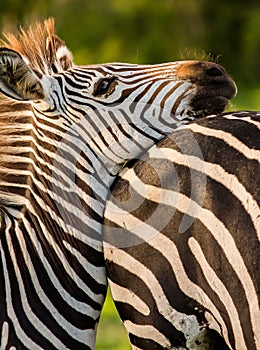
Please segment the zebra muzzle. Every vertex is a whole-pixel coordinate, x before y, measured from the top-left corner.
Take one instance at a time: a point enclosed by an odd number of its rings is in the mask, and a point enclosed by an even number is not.
[[[213,62],[206,62],[190,61],[179,67],[178,77],[185,79],[188,79],[197,86],[197,91],[193,97],[191,102],[191,106],[194,112],[194,117],[202,117],[211,114],[221,113],[225,108],[229,102],[237,93],[237,88],[235,83],[233,80],[223,67]]]

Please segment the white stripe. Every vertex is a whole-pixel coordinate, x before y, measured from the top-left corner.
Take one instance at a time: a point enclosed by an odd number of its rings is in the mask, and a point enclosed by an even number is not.
[[[126,288],[120,286],[114,283],[109,278],[109,285],[111,289],[113,300],[117,302],[121,302],[126,303],[130,305],[134,308],[140,313],[146,316],[150,315],[150,310],[148,306],[132,291]]]
[[[201,207],[195,202],[181,193],[178,193],[178,200],[176,204],[176,192],[162,189],[152,186],[141,184],[146,187],[146,198],[155,201],[157,197],[159,199],[158,203],[172,205],[182,212],[191,216],[195,213],[199,213],[197,218],[205,225],[215,238],[225,254],[227,259],[233,268],[242,284],[248,301],[253,330],[256,335],[260,333],[260,319],[260,315],[258,311],[258,301],[257,294],[250,276],[244,263],[243,259],[238,250],[232,236],[223,224],[213,213],[206,209]],[[110,219],[115,222],[122,225],[122,221],[125,228],[138,235],[141,233],[141,237],[145,235],[145,232],[149,232],[151,237],[155,237],[150,240],[149,243],[164,254],[166,257],[171,241],[163,243],[166,238],[160,234],[156,234],[156,230],[147,225],[145,229],[146,224],[128,213],[121,211],[121,213],[119,208],[115,208],[111,213],[120,213],[120,220],[118,222],[116,217],[111,216]],[[174,256],[173,266],[176,265],[177,259],[177,248],[172,246],[172,252],[168,253],[169,262]],[[137,189],[140,185],[135,187],[140,180],[135,176],[132,186]],[[196,299],[203,305],[203,300],[201,300],[200,293],[196,293]],[[181,273],[176,273],[177,277],[185,275],[185,270],[181,267]],[[158,239],[158,236],[161,236],[161,240],[157,244],[153,243]],[[184,287],[183,291],[191,290]],[[212,311],[212,305],[208,308]],[[148,195],[152,193],[152,198]],[[162,202],[164,198],[166,202]],[[110,202],[108,208],[112,204]],[[175,249],[176,253],[172,253]],[[110,212],[109,209],[108,212],[108,216]]]
[[[236,341],[239,345],[239,349],[247,350],[246,344],[245,344],[238,313],[234,304],[231,296],[230,296],[228,291],[213,269],[208,263],[198,242],[194,237],[190,237],[188,241],[189,246],[193,254],[201,268],[206,279],[209,284],[213,290],[219,297],[225,306],[234,332]]]
[[[93,248],[99,252],[103,250],[101,240],[101,223],[93,219],[89,216],[86,216],[87,220],[84,226],[84,231],[82,231],[82,228],[73,226],[69,222],[65,222],[66,216],[69,217],[70,211],[66,208],[63,209],[63,219],[59,218],[61,217],[47,205],[45,203],[42,198],[38,196],[32,192],[37,202],[43,208],[48,212],[51,218],[61,229],[66,235],[71,236],[86,244],[90,245]],[[40,219],[34,208],[28,200],[23,196],[15,196],[15,204],[25,205],[30,213],[31,213],[37,217],[43,232],[49,236],[49,232],[46,228],[45,224]],[[14,218],[20,219],[21,215],[21,212],[13,209],[12,207],[7,207],[6,209]],[[13,197],[5,196],[5,194],[0,191],[1,199],[7,200],[7,203],[13,203]],[[95,238],[90,237],[86,232],[87,228],[90,228],[96,231],[97,237]],[[82,220],[83,213],[78,209],[76,212],[71,211]],[[72,207],[67,207],[73,209]]]
[[[96,266],[91,264],[81,253],[68,242],[65,240],[63,240],[63,243],[66,248],[77,260],[85,271],[93,278],[94,278],[97,283],[101,284],[106,285],[106,280],[104,268],[99,266],[99,267]],[[89,312],[84,312],[85,314],[89,314]]]
[[[258,297],[254,285],[243,260],[243,258],[237,248],[233,237],[224,225],[211,211],[201,207],[194,201],[183,194],[179,193],[177,194],[173,191],[167,190],[152,186],[146,185],[142,183],[142,185],[146,187],[146,198],[155,201],[159,198],[161,204],[172,205],[178,210],[188,215],[192,216],[196,213],[198,213],[197,219],[201,221],[213,235],[225,254],[227,259],[236,273],[244,289],[248,301],[252,322],[252,326],[254,330],[255,334],[260,334],[260,314],[258,311]],[[140,179],[139,180],[136,176],[135,181],[131,182],[134,187]],[[178,200],[176,204],[176,195],[178,195]],[[127,227],[125,219],[124,222],[125,227]],[[149,194],[153,194],[151,199]],[[167,201],[162,202],[163,198]],[[143,228],[145,223],[142,222]],[[128,217],[131,214],[127,213]],[[113,221],[116,218],[112,218]]]
[[[255,160],[259,162],[260,162],[260,151],[252,148],[250,148],[247,146],[242,142],[231,134],[222,130],[212,129],[195,123],[189,125],[188,128],[194,132],[199,133],[206,136],[212,136],[219,139],[224,141],[231,147],[237,150],[245,156],[246,158]]]
[[[2,327],[1,341],[0,350],[6,350],[7,348],[8,339],[9,333],[9,326],[7,322],[3,322]],[[1,248],[1,244],[0,246]]]
[[[28,337],[21,327],[19,321],[16,316],[14,308],[13,309],[12,295],[10,283],[8,276],[8,272],[6,262],[4,256],[4,252],[2,255],[2,260],[5,279],[6,300],[7,308],[7,313],[12,321],[16,334],[19,340],[29,349],[41,350],[43,349],[39,346]],[[8,242],[11,258],[12,256],[15,271],[16,273],[16,277],[22,281],[21,277],[17,268],[16,261],[13,255],[13,251],[10,240],[9,235],[9,230],[11,226],[11,222],[6,221],[6,234]],[[21,301],[23,302],[24,310],[26,314],[29,312],[28,307],[26,300],[26,296],[23,295],[23,288],[19,282],[20,292],[22,295]],[[66,350],[66,348],[55,336],[51,334],[51,340],[58,348]],[[37,317],[32,317],[31,321],[37,328],[37,325],[45,329],[45,325],[41,323]],[[0,240],[0,249],[3,253],[3,249]]]
[[[154,327],[149,325],[137,325],[132,323],[132,322],[128,320],[124,322],[124,324],[129,333],[131,333],[141,338],[149,339],[152,340],[157,343],[162,344],[165,348],[169,348],[170,349],[171,344],[169,340],[161,333]]]
[[[75,283],[79,288],[91,298],[96,301],[101,303],[103,300],[103,294],[95,294],[89,287],[78,275],[74,268],[70,264],[68,260],[64,254],[62,250],[56,242],[52,235],[48,231],[43,229],[43,234],[47,243],[53,248],[58,259],[63,262],[64,271]],[[39,243],[36,232],[32,228],[30,224],[23,215],[20,216],[24,223],[26,229],[28,233],[31,237],[31,240],[37,250],[39,249]],[[42,252],[41,258],[43,258],[43,263],[46,263],[45,257]]]
[[[166,148],[161,148],[153,147],[148,151],[149,157],[154,158],[166,159],[174,163],[184,165],[199,172],[203,171],[206,175],[218,182],[228,189],[241,203],[245,209],[245,210],[250,216],[253,223],[259,239],[260,239],[260,209],[257,202],[242,184],[240,183],[235,175],[227,173],[220,165],[212,163],[207,162],[197,157],[185,154],[180,153],[174,149]],[[131,183],[135,172],[128,173],[130,174],[125,173],[124,178],[131,180]],[[158,194],[163,195],[158,192]]]
[[[59,197],[49,190],[45,190],[50,196],[50,197],[57,200],[56,203],[57,207],[60,212],[57,213],[48,206],[41,197],[40,197],[33,191],[29,185],[22,186],[18,186],[29,190],[34,198],[41,208],[47,211],[51,217],[64,232],[68,235],[70,235],[78,239],[83,242],[88,244],[97,250],[102,252],[101,235],[101,223],[100,223],[88,215],[83,208],[79,208],[73,205],[73,202],[68,202],[64,199]],[[18,204],[25,205],[29,211],[38,217],[38,213],[35,212],[35,208],[31,204],[28,199],[23,196],[13,195],[9,196],[8,193],[6,197],[8,201],[12,202],[14,197],[14,203]],[[84,231],[82,232],[83,227],[80,227],[74,223],[69,221],[70,214],[81,220],[79,221],[85,222]],[[87,228],[95,230],[96,234],[96,238],[89,237],[86,233]],[[33,176],[33,180],[37,182],[44,192],[43,185],[39,182]],[[100,208],[103,209],[103,204],[93,199],[93,203],[94,202],[98,203]],[[41,227],[45,228],[45,224],[42,221]],[[75,201],[79,201],[79,199],[76,195]],[[20,215],[20,212],[17,212],[17,219]],[[103,195],[105,195],[105,191],[103,191]]]
[[[255,120],[252,120],[252,116],[253,117],[250,113],[251,112],[243,112],[243,111],[240,113],[246,113],[250,116],[246,117],[243,117],[235,116],[231,114],[227,115],[225,115],[222,117],[229,120],[233,120],[240,121],[242,120],[247,122],[255,126],[260,130],[260,122]],[[260,117],[260,114],[258,114],[258,117]]]
[[[41,244],[36,235],[34,230],[31,228],[29,223],[24,219],[24,226],[27,227],[29,235],[38,253],[39,259],[41,257],[42,263],[45,267],[47,273],[54,286],[66,303],[79,312],[81,312],[90,315],[94,314],[93,317],[97,317],[99,313],[89,305],[77,300],[66,291],[61,284],[59,280],[55,274],[52,267],[46,258],[42,249]],[[69,264],[65,260],[61,260],[63,264]],[[74,275],[74,280],[76,277]]]
[[[39,299],[46,308],[51,313],[58,324],[73,338],[77,340],[82,343],[88,342],[88,344],[93,346],[94,331],[90,329],[79,329],[67,321],[59,312],[49,299],[42,288],[31,260],[29,255],[26,249],[26,244],[23,237],[23,232],[19,230],[19,226],[16,221],[15,226],[15,232],[20,245],[21,251],[26,262],[26,265],[29,273],[36,293]],[[17,278],[19,282],[19,287],[21,295],[21,299],[24,307],[25,313],[29,316],[29,320],[43,336],[47,339],[52,342],[52,338],[54,337],[54,342],[56,342],[55,337],[51,331],[39,320],[38,323],[38,318],[33,312],[30,307],[22,280],[16,260],[15,253],[12,246],[11,249],[11,256],[17,272]],[[89,315],[90,315],[94,318],[99,316],[99,312],[95,310],[90,310],[89,306],[85,304],[81,311],[82,312],[87,309]],[[62,289],[58,291],[60,295],[67,294],[61,286],[58,286]],[[36,325],[34,322],[35,319]],[[11,245],[11,241],[9,244]],[[72,307],[75,305],[71,305]]]
[[[224,322],[215,306],[201,288],[192,282],[188,277],[184,268],[176,245],[168,238],[163,235],[155,229],[128,213],[124,212],[119,208],[112,208],[112,210],[108,210],[108,219],[109,219],[133,233],[142,237],[144,231],[149,232],[151,238],[148,243],[155,249],[162,253],[169,262],[175,275],[180,288],[186,295],[196,300],[200,303],[207,309],[211,310],[215,317],[221,325],[222,331],[226,339],[228,333]],[[104,247],[105,258],[123,267],[123,268],[141,278],[143,282],[147,285],[152,294],[159,311],[176,329],[183,331],[180,320],[184,320],[184,314],[178,312],[170,305],[166,296],[159,282],[150,270],[123,250],[120,250],[106,243]],[[109,213],[120,213],[121,210],[120,220],[113,216],[109,217]],[[109,206],[113,206],[112,202],[109,202]]]

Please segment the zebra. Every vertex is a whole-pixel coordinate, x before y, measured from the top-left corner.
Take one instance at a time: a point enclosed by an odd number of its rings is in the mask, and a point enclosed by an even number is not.
[[[178,126],[212,112],[221,112],[236,92],[235,83],[222,67],[214,63],[195,61],[181,61],[151,65],[118,63],[78,66],[73,62],[72,55],[63,42],[55,33],[53,18],[41,23],[37,23],[15,36],[7,33],[0,49],[0,210],[1,216],[0,239],[0,319],[1,349],[17,350],[22,349],[94,349],[97,326],[107,289],[107,282],[103,250],[102,231],[103,213],[109,188],[124,163],[128,160],[134,158]]]
[[[259,302],[260,280],[260,251],[259,247],[260,227],[260,112],[238,111],[208,116],[181,127],[157,143],[135,161],[131,161],[121,172],[114,184],[105,210],[104,235],[105,245],[104,249],[109,283],[114,301],[125,326],[134,349],[184,349],[253,350],[260,349],[260,317]]]

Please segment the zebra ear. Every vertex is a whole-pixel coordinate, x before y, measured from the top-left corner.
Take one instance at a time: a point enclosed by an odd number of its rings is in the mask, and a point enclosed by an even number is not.
[[[57,72],[64,71],[65,71],[72,67],[73,63],[73,60],[71,52],[68,49],[65,44],[58,36],[55,35],[48,38],[47,37],[46,46],[47,50],[49,53],[49,57],[53,57],[55,58],[54,63],[56,67]]]
[[[28,100],[39,100],[43,99],[45,95],[44,90],[39,78],[36,73],[32,71],[23,59],[17,52],[10,49],[4,48],[0,48],[0,91],[4,94],[12,98],[23,101]]]

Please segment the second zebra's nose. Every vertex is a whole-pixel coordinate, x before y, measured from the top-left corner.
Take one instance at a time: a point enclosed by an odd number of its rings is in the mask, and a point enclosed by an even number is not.
[[[224,96],[229,99],[233,98],[236,94],[237,88],[235,83],[230,76],[222,66],[218,64],[212,62],[200,61],[184,61],[178,68],[177,72],[177,76],[179,79],[188,80],[197,85],[202,87],[206,90],[207,89],[211,90],[211,95],[215,90],[217,94],[222,91],[223,95]]]
[[[213,77],[222,76],[223,73],[220,68],[216,66],[212,66],[212,67],[206,69],[205,71],[208,76]]]

